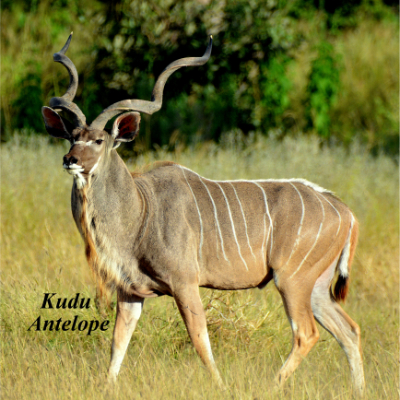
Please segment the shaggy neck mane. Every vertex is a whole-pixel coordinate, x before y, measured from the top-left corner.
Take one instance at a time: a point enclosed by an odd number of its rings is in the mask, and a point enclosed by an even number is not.
[[[107,274],[106,270],[99,268],[99,259],[90,230],[88,224],[87,209],[88,201],[87,194],[89,185],[87,185],[82,189],[80,190],[81,200],[81,210],[80,223],[82,234],[84,240],[85,246],[85,255],[91,271],[96,281],[99,292],[100,297],[107,297],[106,295],[109,291],[107,287]]]

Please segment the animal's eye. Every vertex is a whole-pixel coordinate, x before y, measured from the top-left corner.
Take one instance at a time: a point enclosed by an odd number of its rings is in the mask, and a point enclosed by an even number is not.
[[[96,144],[100,145],[103,141],[102,139],[98,139],[97,141],[96,139]]]

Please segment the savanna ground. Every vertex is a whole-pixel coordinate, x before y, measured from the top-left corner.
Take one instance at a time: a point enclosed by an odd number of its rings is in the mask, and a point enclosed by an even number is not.
[[[211,342],[216,362],[229,389],[222,394],[211,380],[191,345],[179,313],[172,299],[167,297],[146,300],[143,313],[132,339],[120,373],[118,386],[113,394],[104,390],[104,380],[109,358],[115,310],[98,309],[94,306],[95,286],[85,259],[82,241],[72,219],[70,208],[71,177],[62,170],[61,159],[68,149],[68,143],[54,145],[44,138],[31,139],[16,136],[2,147],[1,224],[1,328],[2,336],[1,385],[3,399],[151,399],[155,398],[170,399],[350,399],[352,394],[349,370],[344,353],[334,339],[320,327],[321,339],[288,382],[283,393],[273,394],[273,378],[291,350],[291,331],[278,293],[272,282],[265,288],[235,292],[202,290],[203,303],[206,309]],[[302,177],[332,190],[352,208],[360,221],[360,240],[352,270],[350,292],[344,308],[361,327],[368,399],[396,399],[399,395],[398,355],[399,301],[399,239],[398,168],[393,160],[383,155],[372,158],[362,146],[353,145],[350,149],[321,147],[316,139],[300,137],[276,141],[254,136],[244,147],[231,135],[220,146],[208,145],[167,154],[162,150],[142,155],[127,164],[133,169],[156,160],[172,159],[211,179],[253,179]],[[56,332],[27,330],[39,315],[50,320],[62,319],[110,320],[110,328],[105,332]],[[44,292],[56,292],[57,296],[71,298],[77,293],[92,299],[90,310],[40,310]]]

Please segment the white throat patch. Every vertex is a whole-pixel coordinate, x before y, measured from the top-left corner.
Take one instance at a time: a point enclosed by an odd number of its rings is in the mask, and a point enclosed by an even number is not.
[[[86,184],[87,183],[85,179],[81,173],[79,172],[73,175],[78,189],[82,189]]]

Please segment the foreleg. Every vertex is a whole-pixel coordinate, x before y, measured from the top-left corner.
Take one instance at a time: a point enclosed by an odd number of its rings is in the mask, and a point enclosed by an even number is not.
[[[115,382],[133,332],[136,326],[142,310],[144,299],[133,295],[126,295],[119,291],[118,293],[116,322],[113,334],[113,338],[110,364],[108,372],[108,381]]]
[[[216,382],[223,388],[224,386],[218,370],[214,361],[208,334],[205,314],[199,293],[198,285],[188,285],[174,293],[174,297],[186,326],[189,335],[196,350],[203,362],[210,371]]]

